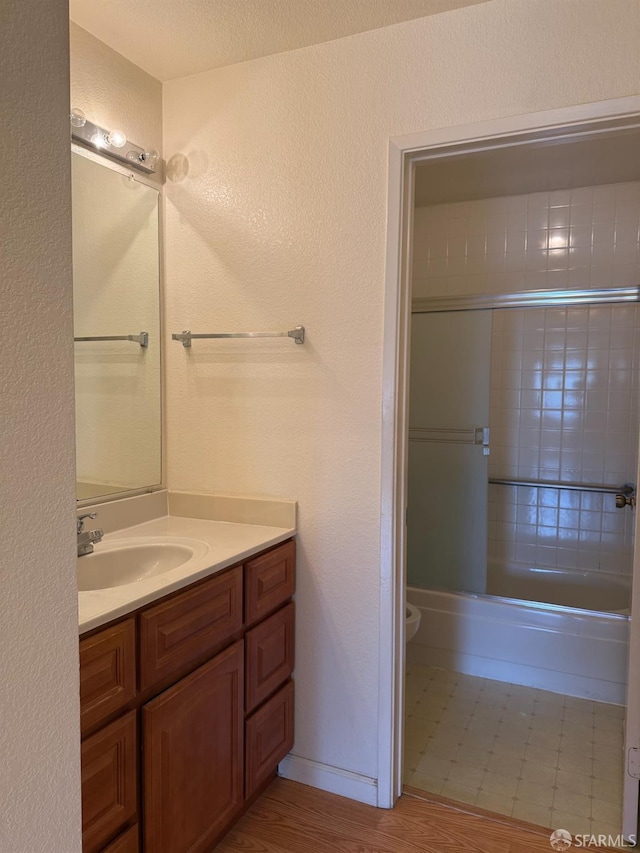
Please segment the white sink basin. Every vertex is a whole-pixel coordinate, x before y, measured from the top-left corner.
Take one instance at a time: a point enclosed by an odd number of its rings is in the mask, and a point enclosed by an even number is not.
[[[77,558],[77,578],[79,591],[101,590],[140,582],[152,577],[163,574],[181,566],[191,560],[204,557],[209,549],[207,544],[198,540],[175,538],[141,538],[134,540],[118,540],[97,544],[93,553]]]

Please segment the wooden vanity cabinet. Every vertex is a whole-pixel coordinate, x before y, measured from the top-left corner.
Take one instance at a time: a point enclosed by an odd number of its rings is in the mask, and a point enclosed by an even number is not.
[[[80,639],[81,676],[83,853],[209,853],[251,801],[276,774],[277,765],[293,746],[294,605],[291,599],[295,586],[295,543],[289,540],[203,581],[199,581]]]

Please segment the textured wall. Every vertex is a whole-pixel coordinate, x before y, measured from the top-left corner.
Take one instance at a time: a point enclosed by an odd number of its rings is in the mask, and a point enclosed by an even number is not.
[[[77,608],[74,545],[75,529],[73,379],[70,190],[68,134],[68,36],[67,5],[61,0],[33,0],[26,15],[23,4],[9,0],[3,7],[3,28],[0,38],[3,84],[1,93],[3,188],[0,210],[2,245],[0,257],[0,393],[0,481],[2,609],[0,624],[0,711],[1,801],[0,850],[14,853],[41,851],[80,852],[80,797]],[[47,128],[45,152],[43,148],[43,127]]]
[[[300,321],[308,327],[308,344],[298,348],[291,342],[196,342],[191,352],[169,342],[167,353],[169,484],[172,489],[259,494],[299,499],[299,551],[296,754],[374,777],[377,773],[378,636],[381,378],[388,137],[422,130],[639,93],[640,8],[635,0],[497,0],[489,3],[167,83],[164,88],[165,153],[172,178],[166,190],[167,333],[184,328],[200,331],[285,328]]]
[[[130,141],[142,147],[155,148],[162,155],[162,88],[160,82],[83,29],[70,21],[71,79],[71,106],[82,109],[89,120],[107,129],[120,128]]]

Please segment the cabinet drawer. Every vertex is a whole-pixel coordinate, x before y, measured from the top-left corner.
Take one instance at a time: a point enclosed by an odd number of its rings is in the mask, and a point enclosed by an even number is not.
[[[143,611],[140,616],[140,686],[143,691],[194,663],[198,663],[214,652],[242,628],[242,567],[237,567],[170,599],[166,602]]]
[[[135,696],[135,628],[133,619],[128,619],[88,638],[80,641],[80,685],[81,729],[83,734],[127,705]]]
[[[293,539],[246,563],[245,568],[245,620],[248,628],[268,615],[289,599],[295,591],[295,545]]]
[[[83,853],[94,853],[99,850],[129,821],[136,815],[137,803],[137,776],[136,723],[135,712],[131,711],[84,741],[81,748],[82,782],[82,827]]]
[[[294,684],[291,680],[286,685],[247,720],[245,726],[245,798],[250,797],[253,793],[276,769],[278,764],[293,747],[294,735]]]
[[[119,836],[107,847],[101,853],[139,853],[139,834],[138,825],[136,824]]]
[[[254,628],[247,632],[245,645],[246,651],[246,681],[245,706],[247,713],[253,710],[291,676],[294,668],[294,602],[290,603]]]

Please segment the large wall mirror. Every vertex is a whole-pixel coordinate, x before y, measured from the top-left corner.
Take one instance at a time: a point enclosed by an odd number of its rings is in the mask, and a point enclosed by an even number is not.
[[[72,193],[77,464],[77,500],[103,499],[127,491],[157,487],[162,480],[159,249],[159,190],[125,171],[72,150]]]

